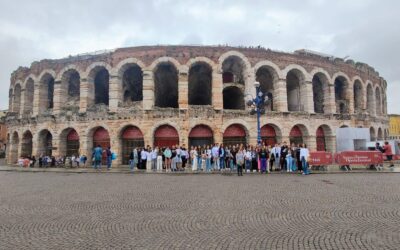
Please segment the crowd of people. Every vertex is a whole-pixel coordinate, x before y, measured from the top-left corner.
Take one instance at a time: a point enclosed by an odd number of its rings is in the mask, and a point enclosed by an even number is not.
[[[129,159],[129,165],[132,172],[135,168],[153,171],[164,171],[168,172],[175,171],[184,171],[190,164],[191,171],[202,171],[206,172],[217,171],[237,171],[238,175],[242,175],[243,170],[247,173],[257,171],[255,172],[266,173],[274,171],[301,172],[308,175],[309,171],[308,163],[309,153],[306,144],[289,145],[285,142],[282,144],[253,146],[240,144],[226,146],[216,143],[212,145],[197,146],[193,146],[189,149],[184,146],[175,145],[170,147],[157,147],[153,148],[149,146],[140,148],[134,148],[130,154]]]
[[[31,168],[35,167],[37,163],[39,168],[58,167],[68,167],[72,168],[75,167],[86,166],[87,158],[85,155],[77,156],[73,155],[71,156],[67,156],[63,157],[63,156],[58,157],[45,155],[42,154],[37,160],[35,156],[22,157],[18,159],[18,165],[22,167],[31,167]]]

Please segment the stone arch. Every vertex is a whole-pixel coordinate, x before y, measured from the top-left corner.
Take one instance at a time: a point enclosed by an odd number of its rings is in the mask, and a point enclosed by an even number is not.
[[[375,113],[375,104],[374,91],[371,83],[368,83],[367,86],[366,96],[367,104],[367,109],[369,113],[369,115],[373,116]]]
[[[348,77],[348,76],[343,73],[340,72],[335,74],[333,78],[334,80],[335,97],[336,109],[336,113],[343,114],[349,114],[350,112],[350,81]]]
[[[377,134],[377,140],[382,141],[380,140],[384,140],[384,136],[383,131],[381,127],[379,127],[377,131],[378,131]]]
[[[379,87],[376,87],[375,90],[375,104],[376,112],[375,110],[376,115],[381,115],[382,113],[382,101],[381,92]]]
[[[179,135],[178,130],[174,127],[168,124],[164,124],[162,125],[161,125],[156,128],[155,129],[153,133],[153,143],[154,147],[158,146],[159,147],[171,147],[179,144]]]
[[[191,146],[195,146],[212,145],[214,142],[214,133],[211,127],[205,124],[197,124],[191,128],[188,136],[189,140],[189,147]]]
[[[122,164],[129,164],[130,155],[132,151],[136,148],[143,148],[145,145],[144,140],[144,136],[142,131],[138,126],[130,124],[123,126],[120,130],[118,134],[118,136],[120,143],[122,160]]]
[[[314,112],[317,113],[326,113],[330,104],[329,102],[330,100],[329,95],[330,97],[329,84],[330,80],[329,79],[329,75],[327,75],[323,72],[317,72],[313,75],[312,82],[313,94]]]
[[[179,108],[178,101],[178,73],[179,75],[178,69],[171,59],[166,61],[162,61],[157,64],[156,67],[153,67],[154,81],[154,85],[155,105],[156,107],[167,108]]]
[[[89,84],[89,88],[88,92],[90,92],[88,103],[88,106],[94,105],[101,104],[108,106],[109,102],[109,89],[110,73],[111,67],[107,64],[103,62],[98,62],[89,66],[86,73],[87,75],[87,80]]]
[[[249,142],[248,138],[249,136],[248,132],[246,128],[243,124],[237,123],[233,123],[226,127],[223,133],[223,144],[226,145],[235,145],[239,144],[245,145]]]
[[[19,154],[23,157],[28,157],[32,156],[33,144],[33,136],[30,130],[28,130],[23,133],[21,147],[21,154]]]
[[[144,64],[139,61],[139,64],[132,62],[126,62],[125,64],[121,65],[118,71],[118,75],[122,81],[121,92],[123,104],[126,106],[131,106],[135,102],[143,101],[143,67],[139,66]],[[132,60],[135,61],[137,60]]]
[[[306,97],[307,91],[305,85],[305,76],[303,72],[297,69],[293,69],[289,71],[288,72],[286,76],[286,91],[287,97],[288,111],[305,111],[305,102],[304,98]]]
[[[188,99],[189,105],[212,105],[212,78],[213,70],[211,65],[206,62],[201,61],[197,61],[189,66],[188,89]]]
[[[196,58],[191,58],[187,61],[186,66],[189,69],[194,65],[198,63],[204,63],[208,65],[212,70],[213,74],[214,73],[218,71],[218,66],[210,59],[206,57],[194,57]]]
[[[146,65],[140,60],[136,58],[126,58],[118,63],[112,70],[112,75],[114,75],[118,76],[122,78],[123,74],[126,70],[128,68],[132,65],[137,65],[138,67],[142,69],[146,68]]]
[[[68,127],[68,128],[63,129],[59,137],[59,154],[62,156],[79,156],[80,154],[80,137],[79,133],[76,129],[72,127]]]
[[[290,144],[296,144],[296,145],[300,143],[305,143],[307,142],[306,138],[307,139],[309,135],[308,129],[305,125],[301,124],[295,124],[291,129],[289,133],[289,138]]]
[[[38,89],[39,93],[39,113],[41,113],[45,111],[51,109],[49,110],[53,109],[54,105],[54,93],[55,75],[54,71],[50,70],[46,70],[42,72],[38,78],[39,80],[39,85]]]
[[[71,65],[71,66],[64,68],[61,75],[60,74],[61,84],[61,90],[60,101],[61,107],[70,106],[79,107],[80,97],[80,87],[81,78],[80,74],[78,70],[75,66]]]
[[[326,124],[321,124],[323,125],[318,126],[316,130],[316,147],[317,151],[323,151],[334,152],[335,148],[335,136],[333,135],[333,131],[331,127],[330,126]]]
[[[24,101],[23,114],[28,114],[26,115],[32,114],[33,110],[34,98],[35,88],[35,84],[34,80],[30,77],[26,79],[24,86],[25,86],[24,97]]]
[[[271,123],[267,123],[261,127],[261,139],[264,144],[265,142],[265,145],[270,145],[272,146],[281,141],[282,137],[282,133],[280,127],[275,124]]]
[[[372,141],[376,141],[377,139],[375,129],[374,127],[370,127],[370,140]]]
[[[38,144],[37,152],[38,156],[42,156],[40,155],[47,156],[52,156],[53,150],[53,134],[47,129],[42,129],[37,135]]]
[[[13,99],[12,110],[14,113],[19,114],[20,114],[21,97],[22,91],[21,84],[19,83],[17,83],[14,87]]]
[[[354,109],[355,113],[361,113],[363,109],[363,105],[364,101],[363,99],[364,97],[364,93],[363,84],[361,80],[362,79],[356,78],[358,79],[354,79],[353,89],[354,97]]]
[[[160,57],[153,61],[149,67],[150,70],[154,72],[156,71],[160,64],[171,64],[175,67],[177,71],[181,68],[181,64],[174,58],[170,57]]]
[[[303,82],[311,82],[312,79],[310,75],[305,69],[305,68],[299,65],[295,64],[291,64],[287,66],[282,70],[282,75],[287,77],[288,73],[292,71],[297,72],[298,75],[301,75]]]
[[[264,64],[257,64],[258,67],[255,73],[256,77],[256,81],[260,83],[260,89],[263,93],[267,95],[269,102],[267,106],[266,105],[266,110],[272,111],[276,111],[276,108],[274,104],[274,100],[276,96],[277,83],[279,79],[279,68],[271,63],[267,63],[267,61],[263,61]]]
[[[218,59],[218,70],[222,72],[223,70],[223,62],[230,57],[235,57],[240,58],[243,62],[247,71],[248,70],[252,67],[251,66],[250,62],[248,59],[245,55],[237,51],[229,51],[221,55]]]

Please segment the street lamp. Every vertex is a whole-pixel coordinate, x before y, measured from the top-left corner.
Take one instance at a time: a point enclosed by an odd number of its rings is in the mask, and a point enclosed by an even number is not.
[[[261,145],[261,135],[260,118],[261,114],[265,114],[265,105],[269,100],[268,101],[268,96],[261,91],[260,87],[260,83],[256,81],[254,84],[254,86],[256,90],[256,96],[254,99],[250,94],[251,98],[247,103],[247,105],[252,108],[250,112],[251,115],[257,114],[257,141],[258,145]]]

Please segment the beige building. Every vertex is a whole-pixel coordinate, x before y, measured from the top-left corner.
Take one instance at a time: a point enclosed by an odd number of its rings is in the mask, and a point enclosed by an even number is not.
[[[261,90],[271,99],[261,117],[261,132],[263,141],[269,144],[279,141],[304,142],[313,150],[335,151],[335,130],[342,126],[370,128],[372,140],[387,137],[389,128],[386,99],[387,83],[373,68],[365,64],[304,50],[288,53],[278,52],[261,48],[242,48],[218,46],[146,46],[120,49],[59,59],[35,62],[28,68],[21,67],[12,74],[9,94],[10,110],[7,119],[10,140],[8,159],[11,164],[20,156],[48,154],[57,155],[85,154],[90,156],[94,145],[110,146],[119,155],[118,162],[126,163],[128,154],[134,146],[179,144],[192,145],[215,142],[256,144],[257,138],[256,116],[251,115],[245,101],[255,96],[254,82],[259,81]]]
[[[7,110],[2,110],[4,111],[0,111],[0,157],[4,157],[4,153],[6,149],[7,139],[7,128],[5,123],[6,119]]]
[[[400,115],[394,114],[390,114],[389,117],[389,139],[395,139],[399,140],[400,138]]]

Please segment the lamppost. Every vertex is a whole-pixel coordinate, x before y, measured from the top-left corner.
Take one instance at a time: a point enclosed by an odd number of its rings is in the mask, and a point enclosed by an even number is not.
[[[252,108],[250,112],[251,115],[257,114],[257,141],[258,145],[261,145],[261,135],[260,118],[261,114],[265,114],[265,105],[269,100],[268,101],[268,96],[261,91],[260,87],[260,83],[256,81],[254,84],[256,91],[256,97],[254,98],[249,94],[251,97],[251,99],[247,101],[247,105]]]

